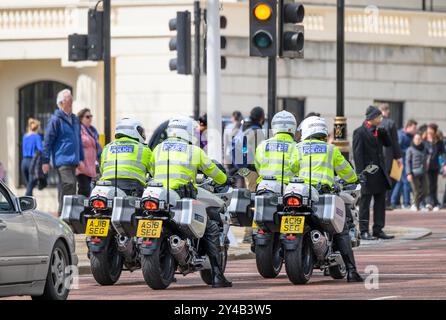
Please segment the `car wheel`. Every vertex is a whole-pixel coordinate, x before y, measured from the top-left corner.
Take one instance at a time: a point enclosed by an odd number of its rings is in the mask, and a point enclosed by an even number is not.
[[[66,300],[68,296],[69,292],[69,288],[66,287],[66,280],[69,275],[66,270],[69,265],[69,260],[67,250],[65,246],[61,240],[57,240],[51,254],[50,259],[49,267],[44,290],[43,294],[39,296],[32,296],[32,300]]]

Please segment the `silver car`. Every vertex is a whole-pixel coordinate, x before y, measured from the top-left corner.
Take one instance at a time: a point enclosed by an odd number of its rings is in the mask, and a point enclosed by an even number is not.
[[[0,296],[31,295],[33,299],[44,299],[63,300],[68,297],[71,278],[75,270],[72,266],[77,266],[78,259],[75,253],[75,239],[70,227],[61,220],[36,210],[36,203],[34,197],[15,197],[11,191],[0,181]]]

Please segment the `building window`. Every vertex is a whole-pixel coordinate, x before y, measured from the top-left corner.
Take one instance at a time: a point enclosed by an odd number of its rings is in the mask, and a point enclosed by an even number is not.
[[[389,104],[390,108],[390,117],[395,123],[398,129],[403,127],[404,106],[404,102],[400,101],[391,101],[379,100],[375,100],[374,104],[377,106],[382,103],[386,103]]]
[[[24,86],[19,89],[19,157],[21,164],[22,156],[22,138],[27,130],[27,122],[30,117],[37,119],[41,122],[41,132],[43,136],[46,126],[51,116],[57,107],[56,102],[57,93],[62,90],[67,88],[73,90],[70,86],[66,84],[54,81],[38,81]],[[48,177],[48,184],[53,185],[57,184],[58,179],[56,171],[52,168]],[[19,166],[19,185],[24,186],[25,184],[25,180]]]
[[[278,111],[286,110],[294,115],[298,124],[302,121],[305,115],[305,99],[303,98],[292,98],[286,97],[288,98],[278,98]]]

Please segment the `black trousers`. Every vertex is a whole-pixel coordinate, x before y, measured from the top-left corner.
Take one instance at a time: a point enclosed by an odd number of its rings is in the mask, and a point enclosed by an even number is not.
[[[360,225],[360,232],[369,232],[370,206],[371,201],[373,196],[374,202],[374,206],[373,208],[374,212],[374,216],[373,233],[379,233],[384,228],[385,224],[385,206],[386,190],[381,193],[375,194],[362,194],[360,201],[359,219]]]
[[[438,199],[437,195],[438,191],[438,179],[439,171],[437,170],[429,170],[428,173],[429,187],[429,191],[428,196],[426,202],[430,204],[434,207],[440,205]]]
[[[79,174],[78,176],[77,174],[78,190],[78,194],[80,195],[84,195],[85,197],[89,197],[91,192],[91,184],[92,178],[88,176],[83,174]]]

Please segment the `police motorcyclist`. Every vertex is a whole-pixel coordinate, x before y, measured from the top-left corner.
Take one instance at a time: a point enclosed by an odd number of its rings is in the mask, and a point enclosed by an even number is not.
[[[335,177],[335,173],[346,182],[351,183],[356,183],[358,179],[354,171],[349,163],[344,157],[336,146],[327,143],[328,129],[324,119],[316,116],[311,116],[302,121],[301,126],[302,131],[301,142],[297,144],[296,152],[292,154],[292,166],[296,166],[299,177],[304,179],[305,183],[309,183],[310,174],[315,185],[320,182],[322,186],[332,187]],[[334,241],[341,254],[346,266],[348,282],[359,282],[364,281],[356,269],[355,261],[350,239],[347,219],[346,218],[343,231],[339,234],[334,235]],[[351,212],[347,209],[347,216],[351,216]],[[310,152],[311,154],[311,167],[310,164]]]
[[[129,118],[124,118],[116,123],[115,137],[114,141],[106,145],[102,153],[100,168],[101,176],[100,180],[109,180],[128,195],[138,197],[142,195],[146,182],[146,174],[153,174],[153,166],[151,161],[152,153],[149,147],[144,143],[146,138],[144,129],[142,125],[139,121]]]
[[[294,140],[297,127],[297,124],[294,115],[286,111],[282,111],[274,115],[271,124],[273,133],[273,137],[267,140],[262,141],[260,145],[256,149],[255,162],[255,166],[259,176],[257,180],[258,184],[264,176],[274,176],[278,182],[282,182],[282,172],[283,174],[283,183],[288,184],[291,177],[295,176],[298,172],[295,167],[290,166],[290,158],[297,144]]]
[[[221,185],[227,184],[227,175],[214,164],[202,149],[194,144],[195,137],[199,136],[198,124],[192,119],[185,117],[177,117],[170,120],[167,129],[167,134],[168,138],[161,143],[153,150],[152,161],[154,164],[154,180],[161,182],[178,193],[180,197],[196,198],[197,192],[195,180],[198,169],[213,180],[216,184]],[[221,269],[220,254],[220,243],[219,234],[220,228],[218,222],[207,218],[206,230],[203,238],[211,266],[212,278],[212,287],[229,287],[233,284],[226,279]]]

